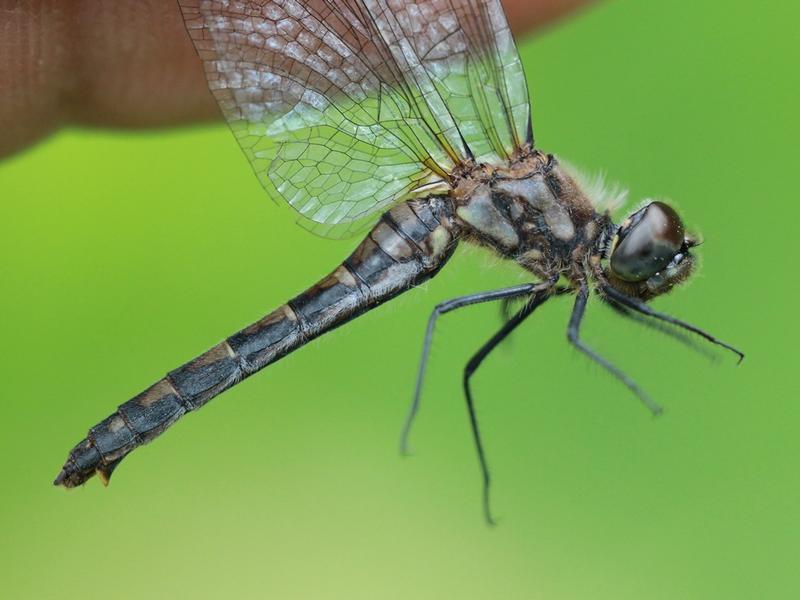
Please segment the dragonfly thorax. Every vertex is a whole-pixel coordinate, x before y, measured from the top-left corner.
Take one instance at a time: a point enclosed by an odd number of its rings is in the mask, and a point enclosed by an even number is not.
[[[667,292],[690,276],[695,265],[690,249],[698,243],[685,231],[681,219],[672,208],[661,202],[650,202],[629,216],[619,226],[613,223],[608,211],[599,211],[589,195],[553,156],[535,151],[505,168],[489,170],[477,167],[452,194],[455,211],[463,236],[469,240],[490,248],[544,279],[562,276],[576,284],[591,278],[641,300],[647,300]]]
[[[540,277],[547,278],[560,274],[579,277],[584,260],[596,249],[602,236],[614,232],[609,217],[596,211],[590,199],[577,183],[559,164],[554,156],[537,153],[504,169],[497,169],[472,186],[467,193],[454,196],[455,211],[466,237],[472,241],[491,248],[503,256],[514,260]]]

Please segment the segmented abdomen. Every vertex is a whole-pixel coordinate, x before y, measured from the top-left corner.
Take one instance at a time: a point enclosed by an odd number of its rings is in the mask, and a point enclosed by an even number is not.
[[[223,391],[313,339],[431,277],[443,266],[455,246],[457,235],[449,201],[440,197],[404,203],[387,212],[348,259],[318,283],[255,323],[233,335],[193,360],[176,369],[146,390],[120,406],[116,412],[88,431],[87,437],[74,447],[54,483],[68,487],[80,485],[97,473],[106,483],[119,462],[132,450],[158,436],[184,414],[199,408]]]

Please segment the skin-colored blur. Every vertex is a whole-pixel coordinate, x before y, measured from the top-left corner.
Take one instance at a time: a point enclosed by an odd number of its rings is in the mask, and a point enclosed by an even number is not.
[[[27,2],[0,0],[0,135],[0,158],[30,145],[61,126],[71,124],[120,127],[151,127],[180,124],[220,118],[217,106],[208,91],[200,62],[185,31],[177,2],[173,0],[72,0],[31,0]],[[589,0],[505,0],[503,4],[515,34],[521,36],[585,4]]]

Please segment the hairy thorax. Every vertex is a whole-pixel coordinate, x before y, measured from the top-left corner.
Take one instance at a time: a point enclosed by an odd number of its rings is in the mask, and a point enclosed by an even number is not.
[[[612,226],[608,216],[597,212],[587,196],[553,156],[534,151],[502,168],[477,167],[468,171],[460,178],[451,195],[464,237],[468,240],[493,249],[504,257],[515,260],[522,266],[542,278],[549,278],[560,273],[573,280],[582,278],[581,272],[572,273],[576,266],[582,265],[599,245]]]

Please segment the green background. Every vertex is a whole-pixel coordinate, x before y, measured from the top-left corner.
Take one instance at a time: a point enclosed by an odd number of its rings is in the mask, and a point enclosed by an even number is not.
[[[425,320],[434,303],[453,296],[519,282],[524,275],[479,250],[462,249],[437,279],[323,338],[232,390],[123,462],[107,490],[96,480],[70,493],[50,485],[68,451],[94,423],[163,374],[297,293],[334,267],[358,241],[323,241],[294,226],[291,212],[268,201],[224,125],[149,133],[65,132],[0,165],[0,382],[0,596],[11,598],[577,598],[786,598],[800,595],[799,542],[797,332],[798,4],[789,2],[625,2],[607,3],[524,41],[521,51],[532,87],[538,144],[591,172],[602,170],[630,187],[634,199],[652,195],[674,199],[689,226],[704,235],[701,273],[686,287],[655,305],[703,326],[749,353],[741,368],[725,353],[713,360],[653,331],[625,322],[595,302],[590,306],[585,338],[636,378],[668,411],[656,421],[620,385],[565,344],[569,301],[551,302],[487,363],[474,382],[494,478],[498,527],[490,530],[481,519],[479,478],[460,388],[460,370],[472,351],[500,324],[496,307],[475,307],[442,320],[410,460],[397,456],[397,437],[409,401]]]

